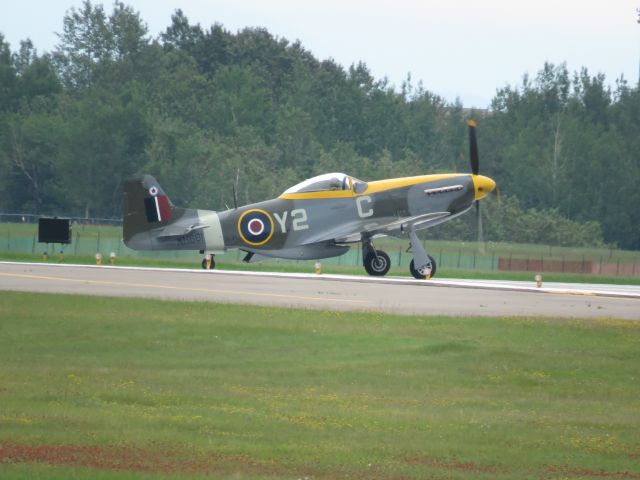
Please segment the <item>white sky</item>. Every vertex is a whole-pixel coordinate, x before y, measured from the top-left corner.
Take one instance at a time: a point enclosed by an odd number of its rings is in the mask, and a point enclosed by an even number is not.
[[[415,85],[421,79],[426,89],[452,100],[458,95],[466,106],[486,107],[499,87],[519,84],[525,71],[534,76],[547,60],[558,64],[566,60],[570,72],[585,65],[592,74],[603,72],[611,85],[622,73],[631,84],[638,81],[640,54],[640,30],[635,9],[640,7],[640,0],[536,0],[527,2],[518,0],[254,0],[131,0],[124,2],[140,12],[153,37],[166,28],[175,9],[181,8],[192,23],[199,23],[205,28],[217,21],[233,32],[246,26],[265,26],[272,34],[293,41],[297,39],[319,59],[333,58],[345,67],[360,60],[367,64],[375,78],[387,77],[398,88],[410,71]],[[62,17],[71,6],[79,7],[82,0],[0,0],[0,31],[16,50],[21,39],[31,38],[39,52],[52,50],[57,42],[54,32],[62,31]],[[111,11],[112,2],[102,1],[107,11]]]

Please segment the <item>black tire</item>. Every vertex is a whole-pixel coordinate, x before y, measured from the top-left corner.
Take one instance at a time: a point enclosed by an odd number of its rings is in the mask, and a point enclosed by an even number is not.
[[[211,270],[215,269],[215,261],[213,257],[212,256],[211,261],[210,268]],[[203,269],[207,270],[206,259],[207,258],[204,258],[201,263]]]
[[[410,271],[414,278],[419,279],[426,279],[426,271],[420,271],[420,272],[416,270],[414,264],[414,260],[412,259],[409,266]],[[430,274],[430,278],[435,277],[437,265],[435,260],[432,256],[428,255],[430,262],[431,271]]]
[[[364,262],[364,267],[368,274],[374,276],[384,276],[389,271],[391,264],[389,256],[383,251],[376,251],[377,255],[373,253],[369,254],[366,258]]]

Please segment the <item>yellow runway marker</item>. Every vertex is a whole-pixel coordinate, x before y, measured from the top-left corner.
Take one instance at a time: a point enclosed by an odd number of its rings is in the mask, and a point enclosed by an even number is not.
[[[101,285],[137,287],[183,291],[211,293],[239,294],[244,295],[250,294],[256,296],[279,298],[287,298],[300,300],[321,301],[325,301],[330,300],[334,302],[353,303],[368,303],[363,300],[342,299],[333,297],[321,297],[299,296],[288,294],[262,293],[258,292],[199,288],[195,288],[150,284],[116,282],[96,280],[78,279],[73,279],[57,277],[22,274],[0,273],[0,276],[23,278],[45,280],[50,280]]]

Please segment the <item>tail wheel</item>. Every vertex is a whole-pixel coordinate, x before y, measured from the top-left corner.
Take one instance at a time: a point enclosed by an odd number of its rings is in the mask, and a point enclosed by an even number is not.
[[[216,264],[214,259],[212,255],[209,268],[211,270],[215,269],[215,266]],[[201,263],[203,269],[207,270],[207,260],[208,259],[204,258]]]
[[[429,263],[420,269],[416,269],[414,264],[414,260],[411,260],[409,268],[410,268],[410,271],[414,278],[419,279],[426,279],[428,274],[430,279],[435,276],[436,272],[436,261],[432,256],[428,255]]]
[[[369,254],[366,258],[364,262],[364,267],[368,274],[374,276],[383,276],[389,271],[391,264],[389,256],[383,251],[378,250],[375,254],[373,253]]]

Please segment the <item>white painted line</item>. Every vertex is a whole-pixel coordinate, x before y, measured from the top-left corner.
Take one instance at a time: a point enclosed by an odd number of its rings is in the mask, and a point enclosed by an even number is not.
[[[0,264],[26,266],[48,267],[52,268],[61,267],[142,271],[171,272],[204,275],[233,275],[329,281],[338,281],[383,284],[405,285],[417,287],[452,287],[477,289],[511,291],[518,292],[611,297],[640,299],[640,286],[592,284],[574,284],[546,282],[546,286],[539,288],[526,282],[518,282],[483,280],[464,280],[442,279],[418,280],[411,278],[389,277],[378,277],[332,274],[266,272],[167,268],[100,265],[93,265],[54,263],[20,262],[0,261]]]

